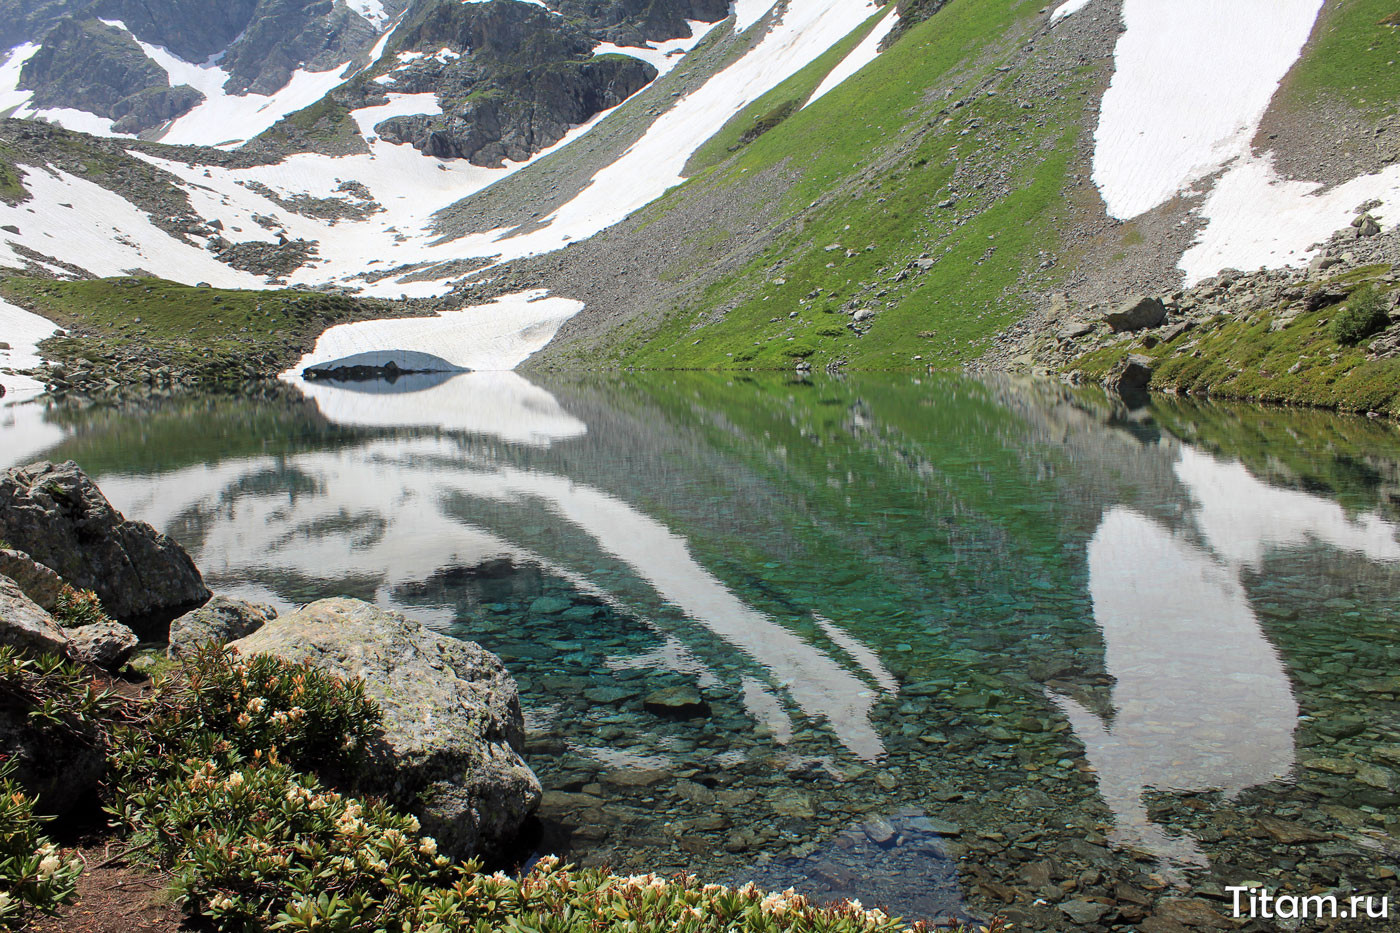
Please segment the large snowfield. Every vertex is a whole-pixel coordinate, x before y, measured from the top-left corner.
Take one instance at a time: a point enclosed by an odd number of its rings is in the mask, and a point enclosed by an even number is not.
[[[1124,0],[1123,33],[1116,45],[1113,80],[1103,99],[1095,139],[1093,177],[1112,217],[1128,221],[1183,195],[1193,198],[1202,229],[1179,263],[1189,285],[1229,268],[1279,268],[1305,265],[1319,242],[1349,224],[1362,202],[1381,201],[1372,212],[1380,221],[1392,218],[1400,196],[1400,166],[1325,190],[1315,181],[1279,178],[1269,153],[1254,149],[1259,126],[1282,80],[1297,61],[1315,25],[1323,0],[1180,0],[1169,4],[1151,0]],[[1055,11],[1056,19],[1094,9],[1089,0],[1071,0]]]

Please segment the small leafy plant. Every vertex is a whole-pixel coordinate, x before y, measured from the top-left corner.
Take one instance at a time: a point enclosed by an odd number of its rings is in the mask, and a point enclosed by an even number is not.
[[[87,625],[114,621],[106,613],[97,594],[91,590],[75,588],[66,584],[58,595],[56,606],[52,614],[55,620],[64,628],[75,628]]]
[[[1381,293],[1373,286],[1368,285],[1356,291],[1331,319],[1330,326],[1333,337],[1343,345],[1355,345],[1375,333],[1385,328],[1389,321]]]
[[[20,930],[31,913],[53,913],[57,908],[73,899],[82,864],[77,858],[65,858],[54,844],[40,833],[41,819],[34,814],[34,802],[13,780],[14,764],[8,761],[0,766],[0,931]]]

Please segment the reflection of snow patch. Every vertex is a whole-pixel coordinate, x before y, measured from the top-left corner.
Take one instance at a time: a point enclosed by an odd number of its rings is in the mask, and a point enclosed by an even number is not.
[[[337,424],[382,427],[413,425],[432,426],[445,430],[494,436],[513,443],[545,447],[555,441],[584,435],[588,427],[563,409],[553,395],[511,372],[481,372],[456,375],[431,388],[410,392],[368,392],[324,382],[296,380],[297,387],[316,404],[326,419]]]
[[[1196,522],[1212,550],[1228,563],[1259,569],[1267,552],[1276,548],[1295,547],[1314,541],[1376,561],[1400,562],[1400,527],[1371,512],[1351,518],[1336,502],[1304,492],[1272,486],[1257,480],[1240,462],[1227,463],[1184,446],[1175,470],[1196,505]]]
[[[1126,30],[1117,42],[1113,81],[1103,98],[1092,173],[1112,216],[1127,220],[1162,204],[1245,153],[1280,81],[1297,59],[1311,31],[1323,0],[1175,0],[1124,0],[1123,17]]]
[[[1218,790],[1231,798],[1250,787],[1286,778],[1292,770],[1298,708],[1279,654],[1262,631],[1238,576],[1200,547],[1133,510],[1118,506],[1106,514],[1088,546],[1089,585],[1095,618],[1105,641],[1105,672],[1113,679],[1112,716],[1106,720],[1071,698],[1051,693],[1070,721],[1097,775],[1100,792],[1115,816],[1114,842],[1143,849],[1168,862],[1204,866],[1209,862],[1191,834],[1172,835],[1149,817],[1144,796],[1149,789],[1166,793]]]
[[[814,102],[874,61],[878,54],[880,44],[890,33],[898,21],[898,14],[892,5],[890,9],[869,33],[826,77],[803,106],[809,106]]]

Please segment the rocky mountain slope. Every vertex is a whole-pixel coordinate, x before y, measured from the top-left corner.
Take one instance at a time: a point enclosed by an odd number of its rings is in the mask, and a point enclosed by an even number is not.
[[[865,0],[583,2],[421,0],[333,5],[277,0],[230,4],[206,24],[171,0],[161,25],[114,0],[90,5],[20,3],[9,40],[17,43],[0,69],[0,108],[116,138],[111,144],[52,134],[39,144],[21,121],[0,127],[0,264],[36,274],[113,276],[139,272],[227,287],[328,286],[379,297],[431,299],[445,309],[527,301],[541,289],[582,309],[523,322],[534,365],[776,368],[952,366],[981,358],[993,365],[1062,367],[1098,349],[1143,350],[1100,320],[1122,300],[1141,293],[1165,300],[1228,269],[1301,269],[1327,252],[1332,277],[1357,271],[1340,303],[1400,258],[1392,217],[1400,196],[1398,22],[1382,0],[1255,0],[1163,6],[1144,0],[1073,0],[1046,8],[1026,0],[957,0],[878,6]],[[480,334],[450,315],[408,337],[366,325],[347,349],[479,354]],[[1377,319],[1371,333],[1382,361],[1400,338]]]

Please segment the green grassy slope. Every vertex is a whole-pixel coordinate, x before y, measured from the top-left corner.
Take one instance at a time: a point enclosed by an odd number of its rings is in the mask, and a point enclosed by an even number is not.
[[[1098,71],[1082,66],[1055,98],[1029,101],[1016,70],[1000,71],[1017,54],[1017,42],[1040,14],[1040,4],[999,0],[956,0],[936,16],[912,29],[870,66],[806,110],[795,110],[721,163],[744,132],[809,94],[840,56],[835,53],[796,76],[739,115],[691,161],[700,171],[687,186],[724,186],[781,166],[800,175],[773,212],[792,218],[753,261],[705,289],[650,333],[628,332],[614,350],[624,365],[660,368],[789,368],[802,357],[817,367],[841,358],[854,368],[888,368],[959,363],[981,354],[989,337],[1025,313],[1014,286],[1037,268],[1039,251],[1057,244],[1067,167],[1081,127],[1084,98]],[[1005,183],[952,190],[956,172],[964,162]],[[848,325],[849,311],[861,308],[878,311],[868,333],[859,337]],[[937,262],[926,272],[910,265],[924,253]],[[665,211],[677,199],[669,196],[646,210]],[[703,242],[707,231],[695,231],[694,242]]]
[[[200,288],[153,278],[118,278],[70,281],[0,275],[0,297],[31,310],[68,330],[68,336],[50,338],[42,344],[46,356],[73,366],[113,366],[122,359],[147,360],[212,381],[275,374],[295,362],[326,328],[347,321],[395,316],[404,312],[384,303],[293,290],[257,291]]]
[[[1281,88],[1277,103],[1289,108],[1305,108],[1328,98],[1345,102],[1366,113],[1376,116],[1395,113],[1400,103],[1400,10],[1392,0],[1330,0],[1323,10],[1305,53]]]

